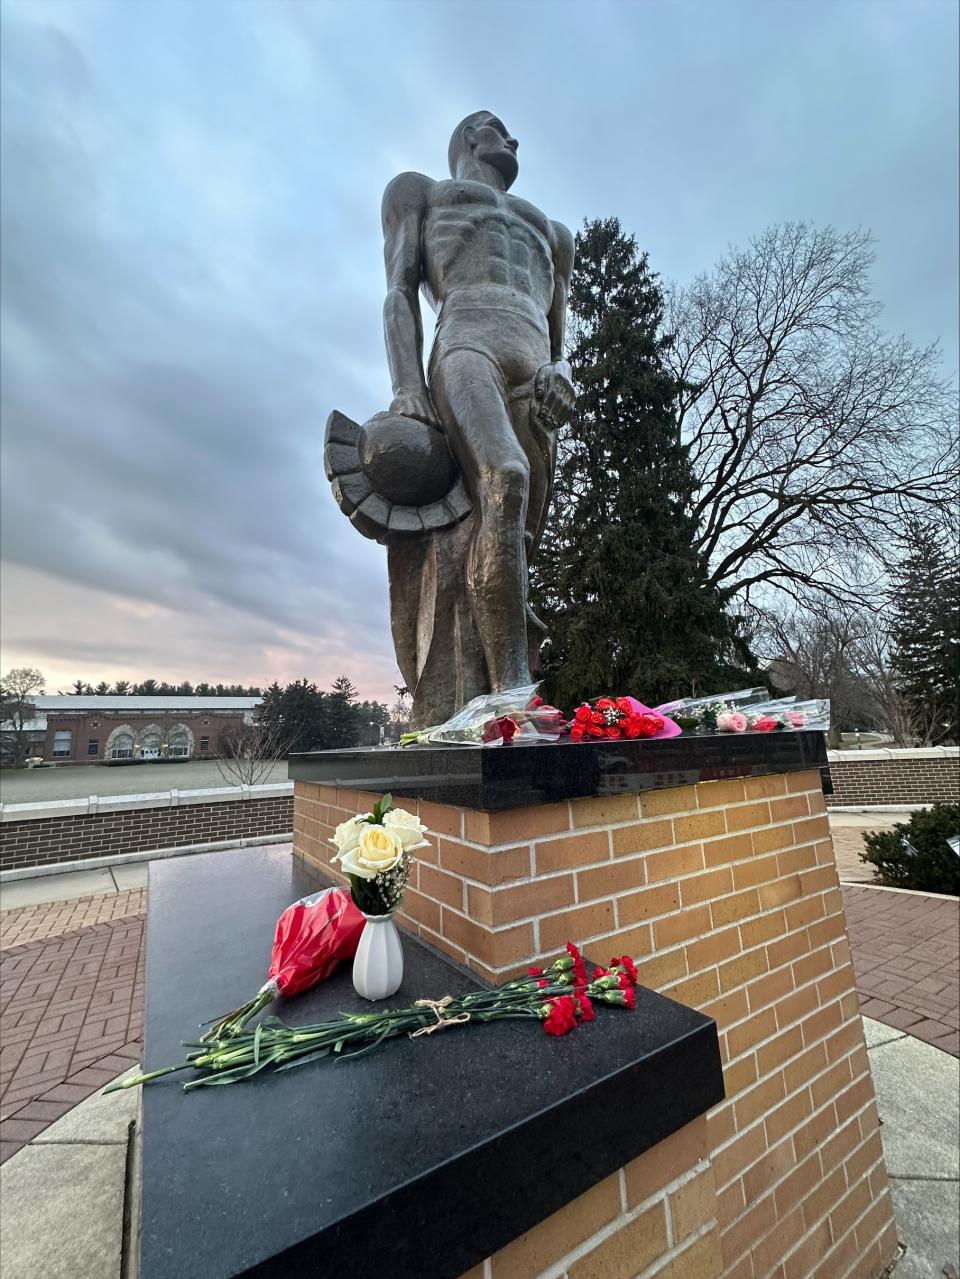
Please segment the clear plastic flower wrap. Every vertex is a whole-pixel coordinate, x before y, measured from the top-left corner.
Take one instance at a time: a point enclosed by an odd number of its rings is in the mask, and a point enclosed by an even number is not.
[[[565,730],[565,720],[561,711],[547,704],[537,696],[538,683],[476,697],[443,724],[404,735],[400,744],[420,743],[481,746],[501,746],[513,741],[526,744],[555,742]]]
[[[795,731],[801,729],[825,731],[830,727],[830,704],[828,699],[810,699],[798,702],[794,695],[771,699],[767,689],[755,688],[697,698],[680,699],[657,707],[657,713],[668,714],[688,733]]]
[[[775,720],[777,730],[802,730],[828,731],[830,724],[830,699],[812,699],[797,701],[794,697],[750,705],[742,708],[747,717],[750,728],[756,731],[758,721]],[[758,731],[771,731],[768,727]]]
[[[695,717],[697,711],[710,705],[721,704],[727,708],[743,709],[748,704],[766,702],[769,698],[769,691],[764,687],[755,687],[737,691],[694,698],[681,698],[663,704],[654,708],[657,713],[675,718],[679,717]]]

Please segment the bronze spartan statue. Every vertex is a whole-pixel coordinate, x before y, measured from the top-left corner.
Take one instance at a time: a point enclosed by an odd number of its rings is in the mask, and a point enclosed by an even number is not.
[[[387,545],[392,629],[400,673],[413,696],[413,722],[418,726],[441,722],[476,695],[529,684],[545,631],[528,604],[528,569],[542,537],[552,489],[557,429],[574,407],[569,368],[562,355],[567,295],[574,254],[572,233],[508,190],[518,175],[517,142],[494,114],[478,111],[455,129],[449,147],[450,180],[436,181],[414,171],[401,174],[386,187],[382,208],[387,286],[383,328],[394,396],[389,408],[361,426],[334,410],[327,421],[325,463],[336,501],[360,532]],[[419,291],[439,316],[425,377]]]

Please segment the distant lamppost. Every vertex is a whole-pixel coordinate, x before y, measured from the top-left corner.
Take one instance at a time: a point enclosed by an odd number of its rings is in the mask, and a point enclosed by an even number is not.
[[[379,731],[379,745],[384,745],[384,727],[382,724],[375,721],[369,721],[369,725],[378,729]]]

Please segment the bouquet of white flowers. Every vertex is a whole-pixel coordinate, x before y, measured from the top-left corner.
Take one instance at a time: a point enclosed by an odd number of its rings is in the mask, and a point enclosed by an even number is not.
[[[412,862],[411,853],[427,844],[420,819],[406,810],[392,807],[392,796],[386,794],[374,807],[371,813],[358,814],[337,827],[331,841],[338,849],[333,859],[349,877],[354,904],[366,915],[384,915],[394,911],[400,905]]]

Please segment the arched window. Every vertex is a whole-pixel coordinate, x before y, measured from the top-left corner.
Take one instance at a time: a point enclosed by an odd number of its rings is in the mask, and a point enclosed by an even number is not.
[[[170,731],[167,736],[167,757],[188,757],[191,751],[191,735],[186,728],[179,726]]]
[[[120,732],[113,736],[110,752],[110,758],[115,759],[131,759],[133,755],[134,738],[132,734],[128,732]]]
[[[140,742],[140,758],[144,760],[156,759],[159,758],[162,741],[161,735],[159,731],[148,730],[141,735]]]

